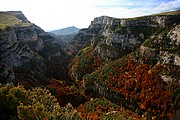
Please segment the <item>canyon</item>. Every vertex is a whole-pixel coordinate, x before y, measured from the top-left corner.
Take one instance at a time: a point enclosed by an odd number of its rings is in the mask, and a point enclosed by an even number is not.
[[[137,115],[139,119],[151,119],[155,117],[158,119],[172,119],[175,115],[179,108],[180,103],[179,99],[180,95],[180,90],[179,86],[180,82],[180,22],[180,10],[133,18],[124,18],[122,19],[105,16],[96,17],[91,23],[88,28],[82,29],[69,41],[58,40],[55,36],[50,33],[46,32],[42,29],[28,20],[21,11],[0,12],[0,83],[3,85],[9,84],[13,87],[19,84],[23,85],[27,89],[34,87],[47,87],[57,98],[61,106],[65,106],[69,101],[83,115],[86,111],[84,107],[84,111],[79,109],[84,106],[91,103],[95,98],[105,99]],[[104,112],[107,116],[108,111]],[[85,120],[88,115],[87,112]]]

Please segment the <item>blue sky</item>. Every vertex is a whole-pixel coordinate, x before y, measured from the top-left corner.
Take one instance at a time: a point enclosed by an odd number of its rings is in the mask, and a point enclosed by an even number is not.
[[[75,26],[80,28],[84,28],[88,27],[92,20],[96,17],[98,17],[104,15],[119,18],[127,18],[140,16],[152,14],[162,12],[175,10],[180,9],[180,0],[0,0],[0,11],[10,11],[15,10],[13,11],[19,10],[23,12],[28,19],[29,20],[42,28],[47,31],[63,28],[70,26]]]

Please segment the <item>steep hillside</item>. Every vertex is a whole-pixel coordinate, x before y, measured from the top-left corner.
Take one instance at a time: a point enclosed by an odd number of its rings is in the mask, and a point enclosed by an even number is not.
[[[101,96],[112,102],[136,113],[148,119],[172,119],[176,111],[180,109],[180,90],[179,86],[180,80],[180,43],[180,22],[180,11],[174,11],[172,12],[164,13],[128,19],[120,19],[104,16],[96,18],[94,20],[88,28],[79,32],[69,46],[69,53],[75,55],[76,55],[69,67],[69,74],[72,79],[74,79],[86,95],[92,95],[97,97]]]
[[[91,24],[86,30],[82,30],[74,37],[74,41],[71,41],[69,45],[69,52],[75,55],[78,51],[78,53],[74,59],[74,60],[70,66],[70,71],[72,76],[76,79],[81,80],[84,75],[92,72],[107,62],[110,61],[116,60],[136,50],[136,49],[140,49],[140,52],[145,55],[145,53],[151,50],[150,47],[156,47],[157,50],[154,50],[156,57],[159,56],[160,52],[165,55],[169,51],[175,59],[176,63],[174,64],[179,64],[178,60],[179,60],[178,54],[179,48],[179,38],[177,37],[178,33],[178,27],[180,18],[179,11],[175,11],[166,15],[162,14],[141,17],[128,19],[120,19],[104,16],[94,19]],[[162,54],[160,59],[166,59]],[[152,45],[146,49],[148,45]],[[154,60],[156,63],[159,59],[155,61],[155,57]],[[177,56],[173,55],[177,53]]]
[[[29,22],[22,12],[18,11],[14,11],[9,12],[1,12],[0,15],[0,24],[1,28],[0,33],[0,61],[2,65],[1,66],[6,66],[5,68],[1,67],[1,80],[6,81],[11,81],[8,78],[7,70],[9,69],[13,69],[15,77],[11,78],[14,80],[15,79],[24,82],[30,80],[32,84],[36,85],[36,82],[38,82],[47,78],[53,77],[59,79],[64,78],[62,79],[67,79],[67,68],[68,62],[70,58],[61,48],[61,46],[57,44],[57,42],[51,35],[47,33],[39,27]]]
[[[78,52],[87,42],[91,40],[94,35],[99,33],[106,25],[106,22],[113,18],[111,18],[104,16],[105,17],[95,18],[94,22],[95,22],[94,24],[92,20],[92,24],[88,27],[90,28],[85,29],[81,29],[78,34],[74,36],[73,40],[69,42],[70,43],[66,46],[65,51],[69,54],[75,56]],[[99,23],[99,21],[101,22],[103,23]],[[104,18],[104,22],[103,20]]]

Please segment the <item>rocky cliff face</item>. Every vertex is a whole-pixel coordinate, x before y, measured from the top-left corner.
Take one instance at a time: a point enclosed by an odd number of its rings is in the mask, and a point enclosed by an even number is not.
[[[76,55],[81,48],[89,41],[93,38],[93,36],[99,33],[103,28],[106,24],[107,21],[103,20],[104,18],[107,19],[109,18],[105,16],[102,17],[93,19],[95,20],[93,21],[92,21],[90,26],[88,27],[90,28],[85,29],[81,29],[78,34],[74,36],[73,40],[71,41],[70,42],[65,49],[65,51],[71,55]]]
[[[78,51],[78,53],[69,68],[70,70],[70,74],[76,79],[81,80],[84,75],[89,74],[95,70],[102,66],[107,62],[116,60],[132,52],[140,50],[141,57],[147,59],[144,63],[154,63],[152,64],[161,63],[167,63],[165,64],[171,63],[174,65],[179,65],[179,29],[180,11],[173,11],[175,12],[164,13],[153,15],[134,18],[123,19],[119,19],[106,16],[97,17],[92,21],[90,26],[86,29],[80,30],[80,32],[75,36],[73,41],[71,41],[68,47],[69,53],[75,55]],[[97,59],[100,64],[97,65]]]
[[[66,48],[66,51],[70,54],[76,55],[79,50],[90,40],[92,39],[94,35],[100,34],[107,38],[104,40],[104,44],[108,46],[112,46],[113,42],[115,44],[121,44],[121,48],[130,47],[132,48],[142,43],[142,40],[146,39],[149,35],[146,30],[152,30],[156,28],[166,27],[171,26],[178,21],[179,21],[180,18],[178,14],[179,13],[175,14],[167,13],[169,14],[160,14],[148,16],[134,18],[124,19],[119,19],[106,16],[103,16],[95,18],[91,23],[89,27],[90,28],[80,30],[79,34],[75,36],[73,40],[70,42]],[[138,27],[143,27],[143,29],[138,29]],[[119,56],[114,56],[117,57]]]
[[[11,17],[11,16],[16,17],[17,20],[22,22],[19,24],[13,24],[12,26],[6,25],[8,26],[3,29],[1,29],[0,34],[0,62],[4,64],[9,68],[13,68],[17,79],[24,81],[25,79],[29,79],[28,76],[32,76],[30,79],[38,81],[38,80],[37,76],[42,76],[42,79],[45,79],[45,76],[48,77],[63,78],[66,76],[67,72],[67,67],[68,62],[67,62],[70,58],[65,53],[57,42],[49,33],[47,33],[39,27],[29,22],[25,16],[20,12],[19,11],[15,12],[11,11],[13,12],[6,12],[2,14],[6,14]],[[63,64],[63,60],[66,60],[67,63],[67,64]],[[25,72],[30,75],[24,75],[26,74],[22,72]],[[38,73],[38,75],[33,75],[31,74]],[[51,65],[53,65],[53,69],[52,67]],[[51,61],[54,60],[54,62]]]
[[[161,64],[162,63],[171,64],[179,66],[179,57],[180,53],[179,49],[180,43],[180,35],[179,33],[180,29],[180,25],[178,24],[168,29],[163,30],[160,34],[156,35],[153,35],[142,44],[140,50],[141,48],[141,53],[149,58],[157,58]],[[153,53],[157,55],[159,56],[157,57],[156,57],[152,55]]]
[[[25,62],[29,62],[29,60],[36,56],[32,54],[34,53],[33,52],[30,48],[27,43],[29,42],[33,42],[37,40],[37,35],[33,28],[33,26],[31,26],[24,28],[19,27],[4,29],[6,30],[1,31],[0,36],[1,45],[0,47],[1,57],[0,55],[1,62],[5,63],[10,67],[18,66],[23,64]]]

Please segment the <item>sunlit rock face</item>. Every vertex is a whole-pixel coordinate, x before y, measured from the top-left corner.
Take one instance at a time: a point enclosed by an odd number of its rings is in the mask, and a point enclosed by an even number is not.
[[[178,15],[150,15],[152,16],[147,16],[134,18],[124,19],[119,19],[106,16],[97,17],[93,20],[88,28],[80,30],[79,32],[70,43],[66,46],[65,51],[72,55],[76,55],[81,48],[89,41],[93,38],[94,35],[100,35],[100,34],[106,37],[105,44],[111,47],[113,43],[118,44],[123,48],[127,47],[129,48],[133,48],[141,44],[143,40],[148,37],[144,32],[143,30],[137,30],[142,32],[140,32],[136,33],[131,31],[135,31],[130,29],[133,27],[144,27],[149,28],[153,27],[154,28],[165,27],[170,26],[177,22],[180,18]]]

